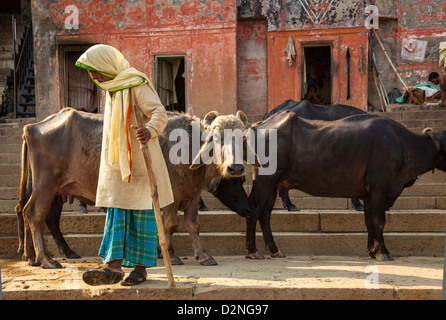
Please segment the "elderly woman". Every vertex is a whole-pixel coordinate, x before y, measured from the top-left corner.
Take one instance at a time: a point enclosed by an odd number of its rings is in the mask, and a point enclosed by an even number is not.
[[[121,285],[134,285],[145,281],[147,276],[146,267],[157,266],[157,233],[149,183],[143,157],[138,143],[148,143],[159,194],[160,208],[174,202],[167,169],[157,137],[162,133],[167,123],[166,111],[147,76],[129,65],[129,63],[117,49],[107,45],[95,45],[88,49],[78,60],[76,66],[86,69],[97,86],[107,92],[104,110],[104,122],[101,158],[96,200],[96,206],[108,208],[103,238],[99,253],[104,259],[105,267],[86,271],[83,275],[84,282],[91,285],[111,284],[120,282],[124,276],[122,266],[134,267],[134,269]],[[136,104],[142,110],[145,127],[135,127],[136,120],[133,110]]]

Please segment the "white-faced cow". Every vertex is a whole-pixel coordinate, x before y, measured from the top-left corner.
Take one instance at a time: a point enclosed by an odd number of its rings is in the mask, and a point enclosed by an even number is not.
[[[68,198],[75,197],[89,204],[93,204],[95,200],[98,176],[103,122],[103,115],[80,112],[70,108],[66,108],[38,123],[25,126],[23,135],[22,172],[19,203],[16,210],[25,216],[24,231],[24,256],[32,266],[38,264],[45,268],[60,268],[60,264],[47,254],[43,240],[43,226],[50,212],[52,206],[58,206],[57,197]],[[169,140],[169,133],[174,129],[182,128],[190,134],[194,123],[200,134],[206,137],[207,133],[201,121],[186,115],[170,114],[168,124],[163,134],[159,137],[168,168],[174,195],[174,203],[163,208],[164,224],[170,252],[174,260],[176,258],[170,238],[176,228],[176,218],[179,210],[183,210],[188,231],[192,240],[195,257],[204,265],[216,265],[215,260],[204,251],[199,240],[197,209],[201,191],[215,178],[221,177],[225,178],[240,177],[244,175],[244,164],[229,163],[225,164],[208,163],[205,165],[198,159],[193,166],[194,170],[189,169],[190,164],[182,164],[172,165],[169,158],[169,149],[176,143]],[[203,121],[207,126],[216,120],[222,129],[244,128],[247,118],[241,111],[235,116],[221,116],[212,111]],[[237,211],[249,210],[246,194],[240,184],[241,191],[237,194],[243,199]],[[199,138],[198,145],[207,145],[211,142],[203,142]]]
[[[334,121],[325,121],[307,120],[298,116],[293,112],[285,111],[270,117],[262,122],[252,126],[254,132],[262,129],[277,130],[277,171],[272,175],[260,175],[256,173],[250,196],[251,212],[247,219],[247,235],[246,242],[249,258],[264,258],[257,250],[255,243],[255,225],[259,219],[267,248],[273,256],[279,257],[283,255],[275,244],[270,225],[271,210],[274,204],[279,183],[287,180],[292,182],[297,188],[310,195],[328,197],[358,198],[364,200],[365,218],[368,234],[367,248],[370,256],[379,260],[393,260],[384,243],[383,231],[385,223],[385,210],[392,206],[404,188],[412,185],[418,176],[435,168],[446,171],[446,133],[421,135],[413,133],[402,125],[385,117],[374,115],[357,115]],[[266,145],[271,141],[266,133]]]

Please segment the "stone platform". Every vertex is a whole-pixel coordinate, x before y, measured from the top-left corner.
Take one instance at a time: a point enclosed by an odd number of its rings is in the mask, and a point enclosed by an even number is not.
[[[193,257],[182,256],[184,266],[172,266],[176,287],[169,290],[162,258],[158,262],[158,267],[148,269],[148,281],[135,287],[124,287],[119,284],[92,287],[85,284],[81,276],[86,269],[103,266],[98,257],[88,257],[76,260],[57,259],[64,265],[63,269],[44,269],[28,266],[26,262],[15,259],[2,259],[1,264],[3,299],[96,300],[221,300],[357,300],[369,299],[390,300],[440,300],[442,295],[443,257],[401,256],[390,262],[379,262],[368,257],[320,256],[291,255],[280,259],[249,260],[241,256],[214,256],[219,265],[211,267],[200,266]],[[125,269],[127,275],[132,269]]]

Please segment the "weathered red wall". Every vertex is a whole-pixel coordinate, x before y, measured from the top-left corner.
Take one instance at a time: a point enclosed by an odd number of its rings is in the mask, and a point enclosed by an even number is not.
[[[268,109],[270,110],[288,99],[299,101],[303,98],[302,86],[303,46],[310,44],[332,44],[333,67],[332,90],[332,104],[343,104],[352,105],[367,111],[367,88],[368,30],[362,27],[353,27],[351,28],[320,29],[293,31],[268,32]],[[293,39],[296,52],[296,58],[290,68],[286,59],[285,49],[290,35]],[[350,50],[350,85],[351,99],[347,100],[347,87],[346,54],[348,46]],[[364,75],[359,71],[361,50],[363,50],[364,66]]]
[[[446,40],[446,2],[443,0],[400,0],[398,3],[398,27],[396,31],[396,46],[390,49],[393,61],[403,80],[409,87],[416,84],[424,83],[428,83],[427,77],[431,71],[444,72],[443,68],[438,65],[439,55],[438,53],[439,43]],[[409,38],[427,41],[426,53],[423,62],[411,61],[402,59],[401,54],[402,39]],[[396,82],[401,91],[404,91],[404,86],[397,80]]]
[[[82,1],[62,0],[52,3],[47,0],[32,0],[32,5],[34,24],[38,26],[35,31],[36,66],[45,79],[40,84],[40,92],[54,91],[46,95],[40,95],[38,104],[41,114],[37,117],[43,117],[58,110],[61,106],[53,97],[58,95],[59,85],[57,50],[58,45],[82,43],[104,43],[114,46],[122,52],[133,66],[149,75],[154,83],[154,63],[156,55],[186,55],[186,79],[187,97],[186,106],[192,106],[192,112],[200,117],[212,110],[217,110],[221,113],[233,113],[237,111],[236,29],[236,1],[204,1],[192,0],[175,1],[136,0],[131,2],[123,0],[110,0],[106,2],[99,0]],[[68,5],[75,5],[79,11],[79,30],[70,30],[65,28],[65,21],[69,14],[64,11]]]
[[[238,108],[243,111],[248,115],[262,115],[266,113],[268,100],[267,75],[267,27],[265,19],[243,19],[238,22],[237,40],[238,86]]]

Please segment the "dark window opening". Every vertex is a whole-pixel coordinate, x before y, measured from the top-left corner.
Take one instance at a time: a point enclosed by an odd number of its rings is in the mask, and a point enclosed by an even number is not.
[[[186,97],[185,66],[185,60],[184,56],[165,56],[161,57],[156,57],[155,61],[156,77],[156,89],[162,104],[165,106],[166,110],[173,111],[185,112]]]
[[[315,104],[331,105],[332,95],[332,68],[331,45],[318,45],[312,46],[304,46],[304,59],[303,63],[304,67],[303,82],[303,88],[304,98]]]

